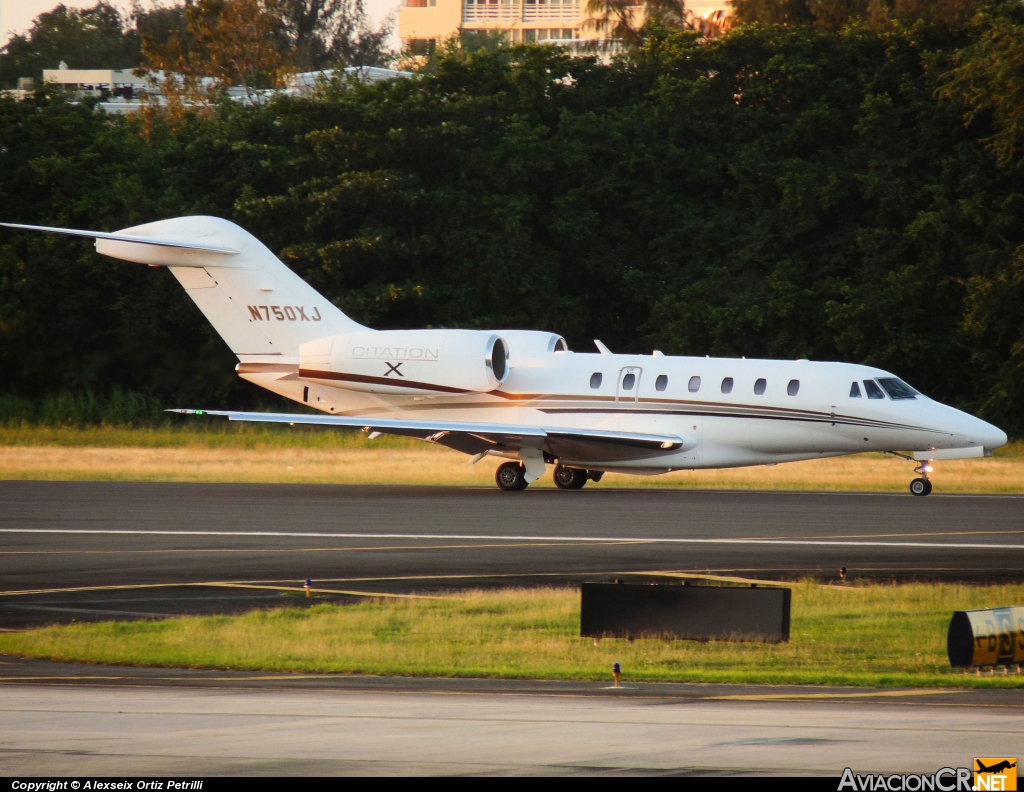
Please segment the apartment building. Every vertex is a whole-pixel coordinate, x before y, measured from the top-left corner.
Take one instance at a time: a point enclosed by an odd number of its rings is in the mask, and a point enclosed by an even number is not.
[[[463,32],[502,32],[509,42],[544,43],[568,45],[572,42],[605,38],[607,33],[588,23],[587,0],[402,0],[399,12],[399,33],[403,45],[414,54],[426,54],[433,45]],[[696,17],[720,25],[730,14],[728,0],[688,0],[685,7]],[[644,14],[644,6],[638,2],[637,13]]]

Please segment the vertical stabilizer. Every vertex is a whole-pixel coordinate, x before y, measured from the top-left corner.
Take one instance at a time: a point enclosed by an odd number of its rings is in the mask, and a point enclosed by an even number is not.
[[[242,358],[270,356],[297,360],[301,344],[327,336],[366,329],[350,319],[287,267],[256,238],[232,222],[214,217],[196,216],[170,219],[133,227],[96,239],[98,253],[125,260],[168,267],[198,307],[235,354]],[[131,241],[113,238],[121,235],[132,237]],[[154,244],[137,241],[153,237]],[[168,240],[179,244],[174,247],[166,246]]]

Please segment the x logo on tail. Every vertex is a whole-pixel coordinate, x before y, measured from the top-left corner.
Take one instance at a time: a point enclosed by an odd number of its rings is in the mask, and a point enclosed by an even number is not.
[[[401,377],[404,377],[404,374],[398,370],[402,364],[402,361],[396,364],[392,364],[385,361],[388,367],[388,371],[383,375],[386,377],[393,373],[394,373]]]

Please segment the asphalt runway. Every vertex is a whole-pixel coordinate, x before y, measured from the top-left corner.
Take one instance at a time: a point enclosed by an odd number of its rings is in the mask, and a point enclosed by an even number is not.
[[[1024,690],[898,690],[645,683],[611,689],[607,683],[383,678],[79,666],[0,657],[0,773],[11,776],[255,775],[524,775],[689,775],[797,774],[839,776],[847,765],[859,773],[933,773],[942,767],[970,767],[974,756],[1017,756],[1024,724]]]
[[[321,598],[344,599],[347,592],[417,592],[480,586],[576,584],[583,580],[649,578],[656,573],[685,572],[770,579],[804,577],[835,578],[843,565],[853,578],[941,579],[979,581],[1016,581],[1024,578],[1024,497],[992,496],[754,492],[604,489],[593,487],[575,493],[543,489],[507,494],[494,488],[0,481],[0,628],[76,620],[143,618],[179,613],[233,612],[254,607],[309,604]],[[316,596],[306,599],[298,588],[312,578]]]

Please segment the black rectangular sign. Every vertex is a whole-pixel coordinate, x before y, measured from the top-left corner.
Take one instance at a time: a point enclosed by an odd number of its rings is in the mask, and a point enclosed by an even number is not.
[[[652,636],[700,640],[714,639],[776,642],[789,641],[791,593],[789,588],[755,588],[607,583],[583,583],[582,588],[581,637],[633,637]]]

